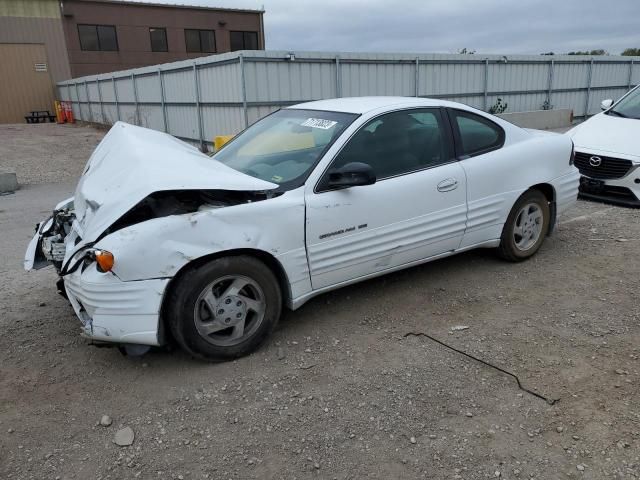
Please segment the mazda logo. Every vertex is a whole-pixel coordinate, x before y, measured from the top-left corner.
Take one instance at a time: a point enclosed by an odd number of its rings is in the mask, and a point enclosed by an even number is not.
[[[600,157],[596,156],[591,156],[589,162],[590,165],[594,167],[597,167],[601,165],[602,161],[602,160]]]

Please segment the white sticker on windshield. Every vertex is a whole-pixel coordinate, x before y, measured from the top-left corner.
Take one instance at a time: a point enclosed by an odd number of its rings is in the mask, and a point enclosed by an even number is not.
[[[300,125],[314,128],[318,128],[327,130],[337,124],[337,122],[329,120],[314,118],[309,118]]]

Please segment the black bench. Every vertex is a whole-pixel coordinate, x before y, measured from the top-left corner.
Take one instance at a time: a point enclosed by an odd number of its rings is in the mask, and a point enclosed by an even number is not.
[[[47,118],[52,124],[56,120],[56,116],[51,114],[49,111],[31,111],[29,115],[25,116],[26,123],[37,123],[46,122]]]

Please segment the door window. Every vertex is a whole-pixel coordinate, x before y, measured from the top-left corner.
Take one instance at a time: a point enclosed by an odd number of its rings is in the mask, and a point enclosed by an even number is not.
[[[462,154],[470,157],[491,151],[503,147],[505,135],[502,128],[493,122],[484,117],[469,112],[458,110],[451,110],[455,125],[458,129]]]
[[[372,166],[378,180],[432,167],[450,161],[452,156],[442,117],[439,109],[414,109],[394,112],[382,115],[370,121],[352,137],[334,160],[330,170],[336,169],[352,162],[361,162]]]

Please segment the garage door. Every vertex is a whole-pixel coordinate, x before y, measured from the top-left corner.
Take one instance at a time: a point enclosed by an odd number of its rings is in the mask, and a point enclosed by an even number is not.
[[[24,117],[28,112],[36,110],[48,110],[53,114],[54,106],[54,90],[49,68],[45,47],[41,44],[0,44],[0,123],[25,123]]]

